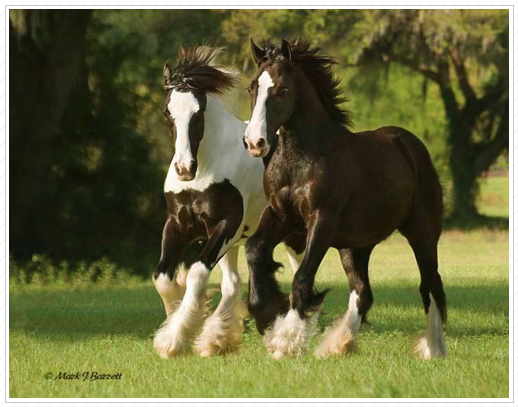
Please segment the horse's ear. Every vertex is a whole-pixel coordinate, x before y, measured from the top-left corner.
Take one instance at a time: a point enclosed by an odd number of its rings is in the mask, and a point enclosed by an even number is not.
[[[169,65],[169,61],[166,61],[163,70],[163,74],[165,79],[167,79],[171,78],[172,74],[172,73],[171,69]]]
[[[254,42],[252,38],[250,39],[251,43],[251,48],[255,63],[258,65],[259,65],[260,61],[264,58],[265,54],[265,53],[264,49],[259,48]]]
[[[291,60],[291,51],[289,43],[284,39],[282,40],[281,49],[281,53],[287,60]]]

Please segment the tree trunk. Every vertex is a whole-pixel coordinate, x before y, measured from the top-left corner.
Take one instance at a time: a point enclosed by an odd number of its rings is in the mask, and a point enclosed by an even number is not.
[[[452,153],[450,157],[450,166],[452,174],[453,188],[453,196],[452,209],[450,217],[460,221],[464,221],[477,215],[475,200],[477,193],[477,177],[474,170],[472,161],[466,152],[458,149],[452,148]]]
[[[445,99],[445,107],[449,122],[449,143],[451,147],[450,162],[453,185],[453,202],[450,217],[462,222],[466,220],[477,216],[476,200],[478,193],[478,179],[495,161],[504,149],[508,148],[509,135],[508,128],[508,99],[500,102],[501,107],[491,112],[496,116],[500,116],[500,123],[495,132],[493,126],[487,130],[486,141],[476,143],[473,139],[477,119],[484,110],[476,104],[484,102],[477,101],[467,104],[461,109],[456,109],[453,104]],[[443,100],[446,97],[443,91]]]
[[[10,130],[10,230],[11,248],[14,253],[20,255],[31,253],[34,248],[34,230],[41,212],[46,185],[52,162],[53,143],[58,132],[60,121],[69,102],[71,93],[81,77],[85,61],[86,33],[92,10],[27,10],[10,10],[22,17],[16,20],[10,15]]]

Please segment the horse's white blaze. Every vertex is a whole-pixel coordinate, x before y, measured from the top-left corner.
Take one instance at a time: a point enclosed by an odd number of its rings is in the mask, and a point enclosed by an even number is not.
[[[358,333],[361,323],[361,315],[359,314],[357,304],[359,297],[358,293],[354,290],[350,293],[348,310],[344,316],[336,321],[332,327],[328,329],[323,340],[317,348],[315,354],[320,357],[324,357],[329,355],[346,354],[351,350],[354,344],[354,340]]]
[[[188,92],[180,92],[173,90],[171,94],[169,103],[167,107],[171,115],[175,122],[176,131],[175,154],[173,158],[173,162],[178,164],[183,167],[188,167],[194,158],[192,154],[189,138],[189,124],[192,117],[200,108],[199,103],[192,93]]]
[[[256,102],[250,123],[249,123],[245,132],[245,136],[248,142],[255,145],[260,138],[263,138],[266,142],[267,138],[266,109],[266,101],[268,97],[268,89],[274,86],[274,84],[268,72],[264,71],[260,76],[258,80],[258,92]]]
[[[416,342],[415,350],[418,355],[425,359],[430,359],[434,357],[442,357],[446,356],[446,350],[442,319],[433,296],[430,296],[431,302],[427,316],[427,327],[420,339]]]
[[[168,318],[160,328],[157,333],[154,340],[154,347],[158,354],[163,358],[168,358],[189,350],[190,342],[200,330],[205,319],[205,288],[210,272],[203,263],[197,262],[192,265],[187,276],[186,287],[186,292],[180,307],[171,315]]]
[[[306,351],[308,340],[317,333],[317,323],[320,312],[316,311],[309,318],[301,319],[298,312],[294,309],[290,309],[286,316],[280,316],[276,319],[272,328],[265,333],[264,342],[269,352],[274,359],[280,359],[284,357],[299,357]]]

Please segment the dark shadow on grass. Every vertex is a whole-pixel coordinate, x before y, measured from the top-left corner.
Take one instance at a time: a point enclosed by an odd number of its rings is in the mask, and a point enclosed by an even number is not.
[[[40,293],[38,289],[10,297],[10,332],[22,331],[31,335],[54,341],[83,341],[95,336],[125,335],[140,338],[151,338],[154,333],[165,318],[165,313],[160,299],[153,286],[141,286],[129,288],[115,288],[105,289],[93,287],[87,290],[72,291],[62,290],[55,292],[45,290]]]
[[[507,282],[497,282],[486,285],[445,285],[449,313],[448,322],[446,328],[449,336],[454,337],[495,335],[500,336],[509,334],[509,287]],[[374,303],[367,319],[369,323],[362,326],[362,330],[381,334],[389,332],[401,332],[411,335],[419,333],[425,328],[426,324],[424,310],[418,287],[410,284],[390,285],[385,284],[373,286]],[[344,287],[334,287],[325,300],[327,304],[341,304],[340,307],[326,307],[320,321],[320,325],[323,329],[332,324],[335,318],[342,316],[347,308],[348,290]],[[481,326],[471,322],[476,321],[478,317],[494,320],[507,320],[505,327],[502,323],[492,326]],[[417,317],[408,317],[408,312],[401,313],[397,310],[413,308]]]
[[[448,218],[443,221],[443,230],[454,230],[471,231],[481,229],[485,229],[503,231],[509,231],[509,217],[493,217],[482,215],[477,215],[466,219]]]
[[[49,341],[83,341],[93,337],[126,336],[151,340],[156,330],[166,317],[160,299],[151,285],[141,287],[104,289],[94,288],[88,291],[32,291],[10,297],[10,332],[23,332]],[[447,330],[449,336],[458,336],[505,335],[509,329],[501,324],[493,326],[475,326],[465,320],[455,320],[456,311],[466,316],[485,315],[485,318],[508,319],[508,284],[495,282],[489,285],[455,286],[445,286],[450,313]],[[390,285],[385,284],[373,286],[375,301],[370,313],[369,324],[364,325],[363,331],[384,334],[392,332],[403,332],[409,335],[416,334],[426,327],[422,303],[417,287],[410,284]],[[325,328],[346,311],[348,292],[345,286],[325,286],[332,289],[326,299],[324,312],[320,320],[320,328]],[[408,317],[408,312],[399,312],[409,308],[414,308],[413,317]]]

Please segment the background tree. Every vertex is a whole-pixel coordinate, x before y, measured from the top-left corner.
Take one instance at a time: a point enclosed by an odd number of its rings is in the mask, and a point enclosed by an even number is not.
[[[365,65],[381,65],[395,63],[405,66],[419,74],[439,88],[448,124],[447,141],[450,149],[449,160],[453,184],[453,200],[452,217],[466,219],[476,214],[475,200],[477,189],[477,180],[508,146],[509,138],[508,120],[509,102],[508,85],[508,13],[501,10],[381,10],[377,11],[365,11],[364,16],[351,31],[353,42],[362,44],[360,51],[352,59],[354,63]]]
[[[85,45],[87,28],[92,14],[90,10],[73,11],[67,10],[10,10],[9,30],[10,34],[10,163],[10,203],[11,207],[10,228],[10,237],[14,248],[26,245],[26,250],[34,249],[30,243],[33,239],[24,239],[34,233],[34,224],[39,216],[43,215],[43,191],[48,180],[57,128],[70,100],[70,96],[80,80],[85,67]]]
[[[244,60],[243,69],[249,66],[248,46],[243,39],[248,34],[259,39],[290,37],[301,34],[319,43],[329,54],[338,56],[342,65],[360,67],[346,72],[338,67],[344,82],[344,87],[351,100],[350,106],[357,128],[363,129],[371,123],[377,126],[392,124],[407,127],[432,146],[432,154],[444,177],[452,179],[451,217],[463,220],[476,215],[477,180],[508,147],[508,12],[504,10],[347,10],[282,10],[282,14],[275,11],[233,10],[230,17],[223,24],[223,34],[226,40],[234,45],[233,51]],[[435,112],[423,108],[431,95],[434,100],[441,100],[443,119]],[[406,92],[415,98],[407,104],[395,108],[394,99]],[[373,122],[374,107],[384,113],[385,121]],[[444,169],[442,162],[448,162],[448,175]],[[382,105],[391,106],[392,112],[385,110]],[[429,120],[427,124],[420,124],[418,119]],[[437,85],[438,95],[431,88]],[[408,117],[402,118],[397,109]],[[398,80],[406,75],[407,81]],[[401,68],[393,68],[395,62]],[[446,137],[440,135],[446,130]]]
[[[242,86],[229,95],[238,115],[245,120],[250,117],[250,102],[244,88],[255,68],[249,49],[250,36],[258,42],[304,35],[339,60],[335,71],[340,75],[357,131],[391,125],[406,127],[424,140],[448,191],[452,190],[454,215],[465,219],[475,213],[476,180],[508,145],[507,115],[508,111],[508,12],[504,10],[242,10],[10,10],[10,248],[15,258],[25,259],[38,252],[57,260],[94,261],[104,256],[138,273],[148,275],[159,254],[159,244],[165,212],[162,187],[173,151],[161,110],[164,97],[162,67],[167,59],[174,66],[178,46],[205,43],[228,47],[221,62],[243,69]]]
[[[174,59],[179,44],[200,43],[209,38],[217,39],[217,28],[224,15],[210,11],[182,10],[172,12],[107,10],[10,10],[11,65],[10,134],[10,249],[15,258],[25,258],[35,253],[46,253],[54,259],[85,260],[92,261],[105,256],[142,274],[148,274],[159,255],[160,239],[165,211],[162,187],[169,161],[173,153],[170,140],[165,131],[161,109],[163,99],[162,66],[166,59]]]

